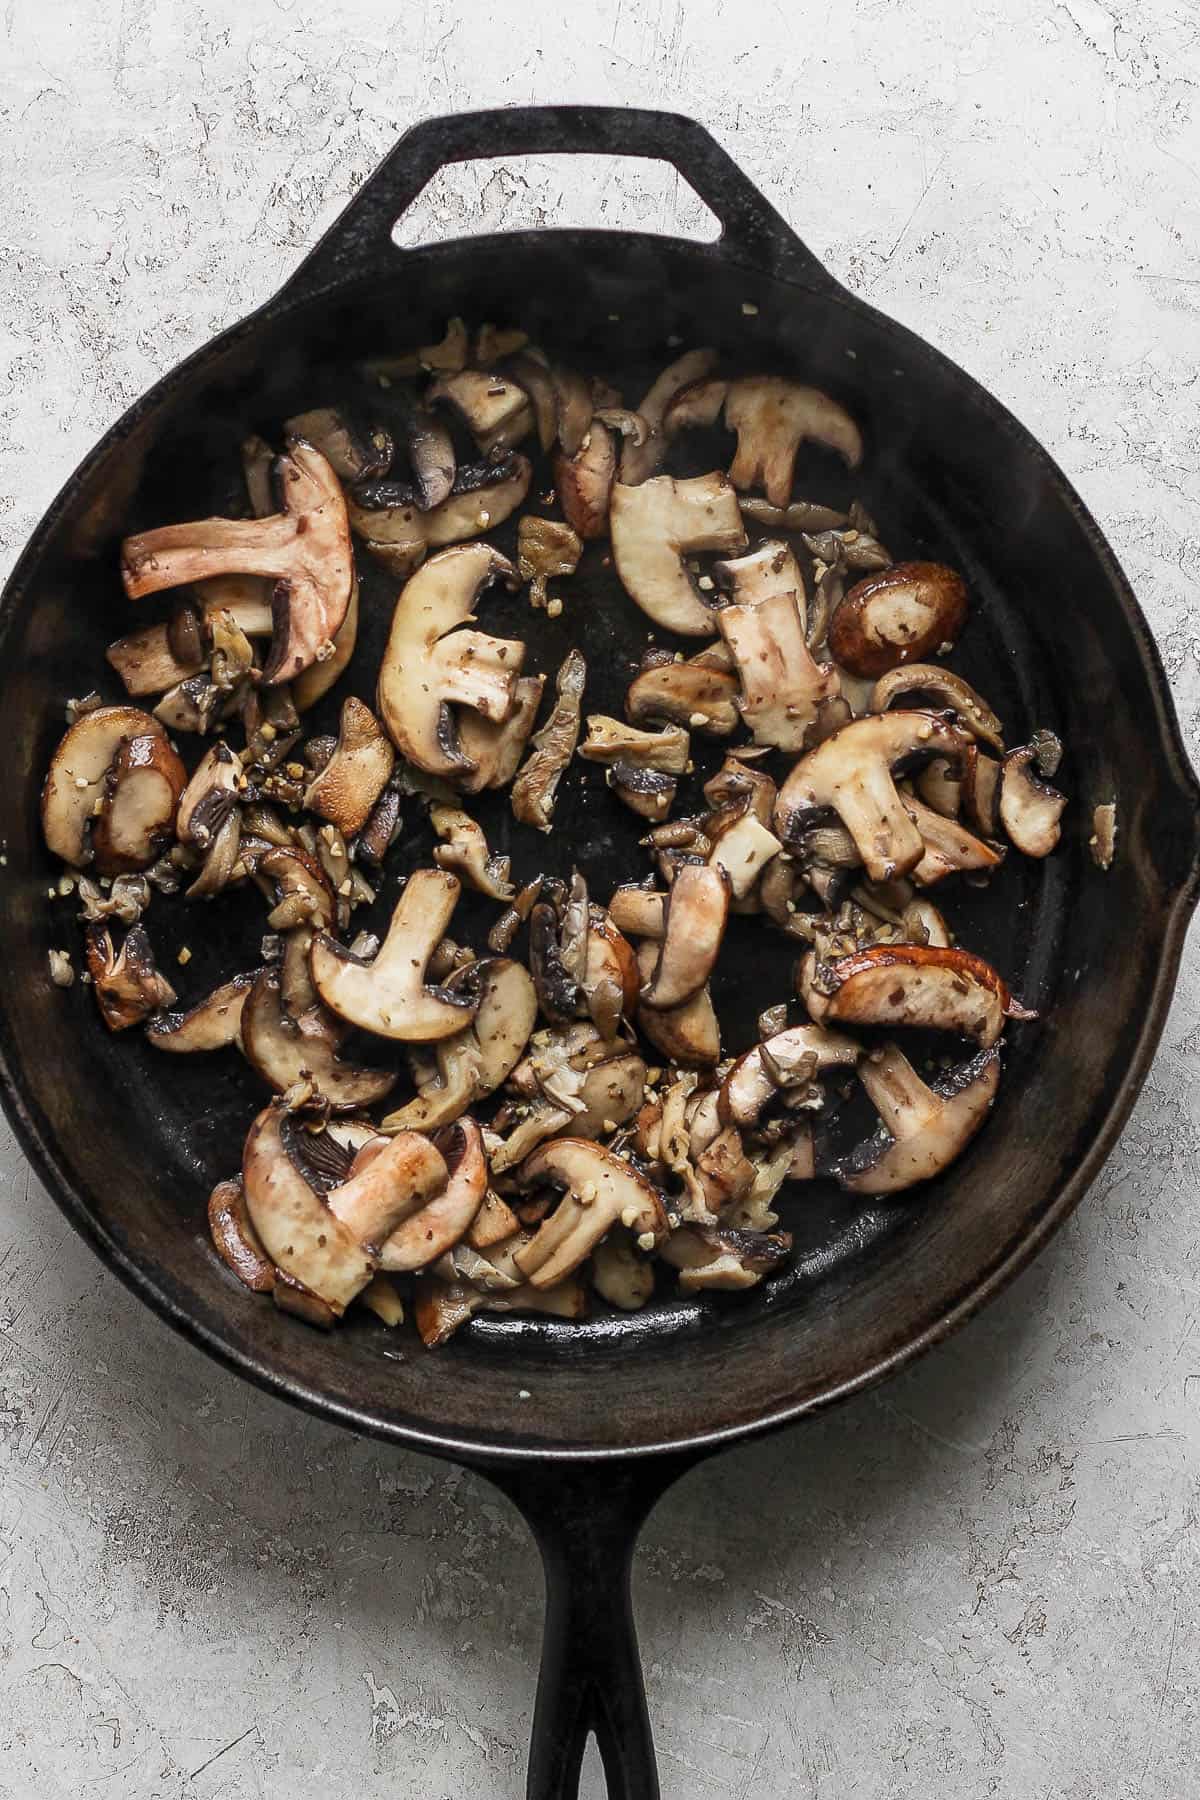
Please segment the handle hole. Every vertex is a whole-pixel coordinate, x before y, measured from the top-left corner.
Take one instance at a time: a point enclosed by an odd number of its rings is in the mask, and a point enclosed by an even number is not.
[[[472,235],[549,227],[635,230],[714,243],[721,235],[721,223],[681,174],[669,163],[644,158],[583,154],[506,155],[502,161],[481,160],[445,165],[425,186],[393,228],[393,241],[404,248]]]

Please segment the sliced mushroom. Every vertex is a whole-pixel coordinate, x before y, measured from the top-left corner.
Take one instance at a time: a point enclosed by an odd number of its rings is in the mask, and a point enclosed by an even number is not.
[[[816,969],[812,953],[802,963],[800,986],[812,1017],[819,1022],[894,1028],[910,1026],[952,1032],[973,1038],[980,1047],[987,1049],[1001,1036],[1007,1016],[1029,1016],[1014,1006],[1007,985],[988,963],[964,950],[912,944],[875,944]]]
[[[746,1231],[727,1226],[686,1225],[671,1233],[659,1250],[663,1260],[679,1270],[679,1287],[685,1293],[707,1290],[739,1291],[754,1287],[789,1258],[793,1241],[790,1233]]]
[[[586,660],[578,649],[571,649],[556,675],[556,703],[549,718],[532,739],[534,749],[514,781],[511,796],[512,811],[517,820],[545,832],[550,830],[559,782],[574,753],[580,732],[582,698],[587,674]]]
[[[717,1063],[721,1054],[720,1028],[709,989],[706,985],[688,1001],[677,1007],[666,1009],[646,1007],[639,1010],[638,1029],[664,1057],[682,1067],[704,1067]],[[660,946],[651,940],[639,946],[637,953],[639,972],[644,982],[651,979],[658,965]]]
[[[478,1005],[474,1018],[464,1030],[437,1043],[435,1078],[421,1084],[416,1098],[384,1119],[381,1129],[387,1132],[403,1129],[428,1131],[452,1122],[475,1103],[491,1094],[507,1079],[523,1054],[537,1019],[537,1001],[532,979],[522,965],[501,958],[477,962],[461,977],[452,977],[453,984],[478,992]]]
[[[312,981],[322,1002],[341,1019],[383,1037],[413,1042],[435,1041],[461,1031],[476,1011],[477,1002],[466,995],[426,987],[425,969],[435,946],[444,935],[460,893],[458,879],[440,870],[418,869],[409,877],[377,956],[370,962],[360,961],[324,933],[314,937],[310,957]]]
[[[90,834],[95,867],[103,874],[117,875],[149,868],[170,842],[186,778],[183,764],[159,728],[153,731],[123,740],[105,777],[103,802]]]
[[[831,653],[842,666],[862,677],[878,677],[906,663],[919,662],[938,649],[952,646],[967,620],[967,590],[957,572],[943,565],[925,562],[907,562],[894,565],[859,582],[848,592],[833,617],[828,639]]]
[[[579,755],[591,761],[611,763],[619,761],[643,768],[676,775],[685,773],[690,755],[690,741],[687,731],[679,727],[670,727],[657,731],[644,731],[604,714],[592,714],[587,717],[588,737],[579,747]]]
[[[459,465],[449,496],[428,511],[421,511],[418,490],[406,484],[389,481],[356,483],[349,496],[349,520],[371,554],[401,580],[407,580],[431,550],[464,542],[498,526],[520,507],[528,493],[532,472],[530,461],[514,451],[497,462]]]
[[[292,1018],[283,1004],[281,975],[277,969],[267,968],[257,976],[241,1011],[241,1043],[247,1059],[260,1077],[281,1094],[297,1082],[309,1080],[336,1111],[357,1111],[385,1099],[395,1085],[396,1072],[359,1066],[341,1061],[337,1051],[347,1032],[341,1022],[320,1006],[311,1006]]]
[[[1116,851],[1117,823],[1117,807],[1114,801],[1097,804],[1093,810],[1093,833],[1089,840],[1089,851],[1096,867],[1105,872],[1111,869]]]
[[[616,449],[612,435],[601,425],[594,423],[583,444],[574,455],[568,455],[563,448],[556,451],[553,463],[555,487],[564,516],[582,541],[593,541],[603,537],[608,529],[617,469]]]
[[[535,676],[523,676],[514,683],[512,710],[503,722],[496,723],[469,709],[463,710],[457,720],[459,746],[464,755],[475,765],[472,771],[456,778],[457,785],[467,794],[503,787],[515,776],[523,752],[533,729],[546,678],[540,674]]]
[[[479,1126],[471,1119],[461,1119],[440,1132],[433,1142],[444,1158],[449,1175],[445,1187],[399,1225],[383,1243],[379,1265],[387,1272],[411,1272],[428,1266],[461,1240],[477,1215],[487,1192],[488,1169]]]
[[[411,763],[423,771],[442,776],[471,773],[474,766],[459,746],[450,702],[477,709],[493,721],[502,722],[510,712],[525,650],[523,643],[456,629],[472,617],[481,592],[495,579],[515,580],[512,564],[488,545],[459,545],[432,558],[408,581],[397,602],[378,678],[378,707],[392,740]]]
[[[739,504],[744,516],[765,528],[792,532],[815,533],[839,530],[850,523],[846,514],[819,504],[804,502],[793,502],[784,507],[778,507],[758,496],[740,497]]]
[[[530,912],[530,967],[541,1010],[551,1024],[568,1024],[583,1008],[582,969],[564,930],[560,932],[560,919],[554,907],[547,902],[538,902]],[[586,957],[586,942],[582,951]]]
[[[217,1183],[210,1196],[207,1211],[210,1234],[217,1254],[245,1286],[256,1292],[272,1292],[276,1281],[276,1271],[266,1254],[250,1220],[246,1206],[241,1177]]]
[[[300,846],[293,847],[246,851],[243,856],[248,869],[273,903],[268,922],[272,930],[285,932],[299,926],[329,929],[336,915],[336,900],[318,860]]]
[[[964,758],[962,784],[962,806],[968,820],[987,838],[998,838],[1001,828],[999,803],[1002,764],[973,747]]]
[[[862,1047],[851,1038],[815,1024],[795,1026],[772,1036],[739,1057],[721,1085],[718,1103],[721,1121],[745,1130],[757,1124],[766,1108],[781,1091],[808,1087],[818,1073],[832,1067],[854,1067],[862,1054]]]
[[[631,721],[641,725],[666,721],[714,736],[727,736],[736,729],[740,716],[735,703],[740,681],[732,671],[732,659],[722,645],[679,662],[672,659],[643,670],[632,683],[626,695],[626,711]]]
[[[88,926],[85,936],[86,964],[101,1015],[108,1029],[115,1033],[139,1024],[152,1013],[172,1005],[177,997],[175,991],[156,968],[149,937],[140,923],[127,932],[119,953],[115,953],[109,930],[97,925]]]
[[[476,1251],[487,1251],[512,1239],[519,1229],[519,1222],[505,1201],[495,1191],[488,1189],[478,1212],[467,1230],[466,1241]]]
[[[672,440],[685,430],[712,427],[718,423],[729,387],[728,380],[711,378],[692,382],[677,392],[666,409],[663,419],[663,431],[668,440]]]
[[[1059,841],[1061,834],[1060,820],[1067,803],[1066,797],[1051,785],[1049,778],[1055,773],[1061,754],[1061,746],[1051,733],[1035,734],[1035,740],[1008,753],[1003,762],[1000,782],[999,813],[1005,831],[1016,848],[1029,857],[1041,858],[1049,855]]]
[[[237,804],[243,773],[240,762],[224,741],[214,743],[205,754],[183,792],[175,822],[176,834],[180,842],[206,853],[222,826]]]
[[[859,1064],[859,1078],[881,1118],[881,1130],[839,1162],[830,1171],[847,1191],[875,1195],[894,1193],[937,1175],[954,1161],[982,1125],[994,1099],[1000,1076],[999,1048],[981,1049],[971,1060],[931,1087],[922,1080],[896,1045],[890,1043]]]
[[[204,668],[207,658],[202,645],[194,654],[181,659],[171,645],[168,626],[159,622],[114,641],[105,652],[106,660],[120,678],[129,696],[140,697],[160,694],[196,675]]]
[[[703,792],[714,813],[733,808],[739,813],[749,812],[766,828],[772,824],[778,795],[775,782],[763,771],[746,764],[735,755],[727,755],[720,769],[704,783]]]
[[[786,842],[800,834],[807,816],[834,810],[852,836],[870,878],[887,881],[914,869],[924,854],[924,841],[895,786],[893,772],[897,767],[932,754],[961,755],[969,741],[942,717],[924,712],[897,712],[855,720],[839,729],[800,760],[783,784],[776,813],[776,832]]]
[[[738,434],[737,451],[729,472],[730,482],[740,491],[762,485],[769,502],[782,508],[790,503],[796,455],[802,442],[817,442],[839,454],[852,470],[862,459],[862,437],[853,419],[836,401],[822,391],[772,376],[745,377],[730,383],[725,403],[725,423]]]
[[[479,370],[469,368],[440,376],[425,392],[428,405],[448,405],[472,434],[480,450],[486,453],[494,449],[511,449],[533,422],[525,389],[508,379],[497,369]]]
[[[336,748],[305,792],[304,805],[332,823],[349,839],[361,830],[392,775],[395,759],[393,746],[370,709],[352,695],[343,702]]]
[[[663,429],[664,416],[671,402],[680,391],[707,377],[715,366],[717,358],[715,350],[704,348],[687,352],[665,368],[650,387],[637,409],[647,429],[641,444],[626,438],[622,451],[619,481],[628,486],[639,485],[655,473],[666,454],[668,439]]]
[[[292,681],[290,689],[296,711],[300,714],[311,709],[330,690],[346,669],[356,649],[360,607],[358,578],[352,584],[350,600],[345,616],[333,639],[332,654],[324,659],[317,659]]]
[[[542,352],[531,346],[524,345],[513,354],[505,356],[498,364],[498,372],[521,387],[525,392],[533,412],[540,447],[543,453],[548,453],[554,444],[558,431],[558,396],[552,372]]]
[[[321,407],[292,416],[283,423],[287,438],[299,439],[313,446],[323,455],[340,479],[350,481],[381,475],[389,468],[394,454],[394,446],[388,433],[378,426],[364,432],[347,412],[335,407]]]
[[[639,817],[658,822],[667,819],[678,789],[678,778],[623,760],[619,760],[611,764],[606,774],[606,782],[618,799]]]
[[[752,894],[764,869],[783,848],[779,839],[761,823],[755,811],[748,807],[713,835],[713,845],[708,858],[709,866],[722,870],[728,879],[732,902],[743,902]]]
[[[360,860],[378,867],[397,836],[402,822],[401,798],[397,782],[393,778],[379,797],[357,839],[357,853]]]
[[[342,489],[326,458],[304,441],[292,438],[276,469],[285,511],[260,520],[209,519],[186,525],[167,526],[127,538],[122,545],[122,576],[131,600],[213,574],[244,573],[273,577],[274,636],[262,679],[268,685],[294,677],[315,661],[332,654],[332,641],[345,617],[355,579],[349,525]]]
[[[550,578],[572,575],[578,566],[583,547],[581,538],[569,525],[528,513],[519,522],[517,543],[517,568],[522,579],[531,583],[530,603],[536,608],[546,607],[547,599],[547,583]]]
[[[712,609],[702,604],[685,564],[685,555],[705,551],[729,553],[745,546],[746,537],[734,491],[724,475],[716,473],[685,481],[662,475],[634,486],[618,483],[613,486],[611,506],[612,547],[617,572],[629,596],[656,625],[684,636],[712,636],[715,621]]]
[[[603,909],[591,907],[584,972],[580,984],[587,1012],[603,1039],[616,1039],[623,1016],[632,1017],[636,1010],[640,984],[636,958],[631,946]]]
[[[914,777],[913,784],[916,793],[925,805],[945,818],[956,819],[962,804],[964,758],[955,760],[936,756]]]
[[[721,867],[687,864],[680,868],[666,902],[664,935],[652,977],[641,990],[642,1007],[663,1010],[678,1009],[703,989],[716,963],[728,916],[731,891],[728,875]]]
[[[667,893],[633,885],[626,885],[615,890],[609,903],[609,917],[616,928],[625,935],[660,940],[664,936]]]
[[[1002,753],[1004,748],[1001,722],[979,694],[959,675],[938,665],[908,661],[880,677],[870,695],[869,711],[884,712],[899,698],[910,704],[914,696],[931,699],[956,714],[958,722],[974,736]]]
[[[977,838],[957,822],[926,806],[914,796],[903,795],[905,808],[921,835],[924,847],[921,858],[912,870],[912,879],[921,887],[931,886],[952,873],[967,871],[989,871],[997,867],[1003,859],[1003,850]]]
[[[433,857],[438,867],[456,870],[480,892],[502,903],[512,901],[515,890],[509,878],[511,864],[508,856],[491,856],[485,834],[477,822],[462,810],[434,802],[430,809],[430,820],[438,836],[447,841],[434,848]]]
[[[567,1190],[531,1242],[515,1255],[515,1263],[532,1286],[542,1289],[552,1286],[573,1272],[614,1224],[621,1223],[649,1248],[659,1244],[668,1233],[668,1223],[659,1193],[632,1165],[596,1144],[579,1137],[560,1138],[536,1150],[521,1166],[520,1181],[525,1188],[547,1183]]]
[[[239,1043],[242,1012],[249,991],[255,979],[252,973],[237,975],[219,986],[203,1000],[186,1011],[160,1013],[146,1024],[146,1037],[155,1048],[171,1053],[184,1054],[212,1051]]]
[[[607,1235],[595,1245],[592,1254],[591,1277],[593,1286],[605,1301],[622,1311],[638,1311],[648,1303],[654,1292],[654,1267],[645,1255],[638,1253],[632,1233],[619,1224],[610,1228]]]
[[[840,695],[837,672],[831,664],[817,665],[808,649],[795,594],[781,591],[753,606],[726,606],[717,615],[717,623],[737,665],[742,687],[737,706],[756,743],[794,751],[802,749],[820,732],[822,718]]]
[[[425,1348],[438,1348],[477,1312],[509,1314],[529,1312],[570,1320],[579,1320],[587,1314],[587,1293],[579,1281],[571,1278],[545,1290],[524,1285],[499,1293],[487,1293],[464,1284],[447,1285],[433,1276],[424,1276],[418,1281],[414,1295],[414,1319]]]
[[[72,866],[81,867],[92,860],[92,821],[103,812],[106,799],[112,804],[106,781],[124,744],[151,737],[161,740],[168,757],[174,757],[158,720],[139,709],[123,705],[98,707],[81,715],[67,731],[54,754],[41,796],[42,829],[50,851]],[[171,806],[171,817],[179,792],[177,788]]]

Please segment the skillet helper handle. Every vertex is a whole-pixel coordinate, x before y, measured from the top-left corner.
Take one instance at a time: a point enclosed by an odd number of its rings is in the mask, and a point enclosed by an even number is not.
[[[360,277],[385,277],[394,269],[401,254],[391,238],[396,222],[444,165],[481,159],[491,164],[516,155],[573,153],[639,157],[670,163],[709,207],[723,229],[715,251],[756,270],[828,292],[840,292],[840,286],[705,128],[684,115],[615,107],[565,105],[487,109],[423,121],[408,130],[305,259],[284,289],[288,295],[310,293]]]
[[[605,1773],[609,1800],[659,1800],[660,1789],[633,1614],[630,1581],[633,1556],[641,1526],[660,1495],[690,1464],[690,1460],[657,1459],[633,1464],[599,1463],[486,1470],[523,1514],[539,1545],[545,1574],[546,1608],[541,1664],[530,1743],[527,1800],[577,1800],[582,1762],[589,1737],[594,1732]]]

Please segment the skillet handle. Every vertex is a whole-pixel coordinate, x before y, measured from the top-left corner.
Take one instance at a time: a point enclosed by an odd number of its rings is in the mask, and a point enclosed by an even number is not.
[[[704,200],[723,228],[715,251],[760,271],[825,291],[841,292],[839,285],[706,129],[685,115],[614,107],[565,105],[490,109],[425,120],[408,130],[311,251],[282,291],[289,296],[309,294],[356,278],[388,275],[400,254],[391,237],[396,222],[443,165],[474,160],[498,161],[510,155],[571,153],[640,157],[670,163]]]
[[[541,1552],[546,1586],[546,1615],[529,1757],[527,1800],[577,1800],[582,1762],[589,1736],[594,1732],[605,1773],[609,1800],[659,1800],[660,1790],[632,1607],[630,1580],[633,1555],[641,1526],[662,1494],[695,1460],[657,1458],[643,1461],[488,1467],[482,1470],[513,1501],[530,1525]]]

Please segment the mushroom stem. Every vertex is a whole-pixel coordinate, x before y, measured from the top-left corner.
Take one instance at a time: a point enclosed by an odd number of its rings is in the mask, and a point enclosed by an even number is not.
[[[899,1141],[918,1133],[937,1116],[944,1104],[917,1073],[895,1043],[888,1043],[876,1054],[859,1063],[859,1080],[890,1134]]]

